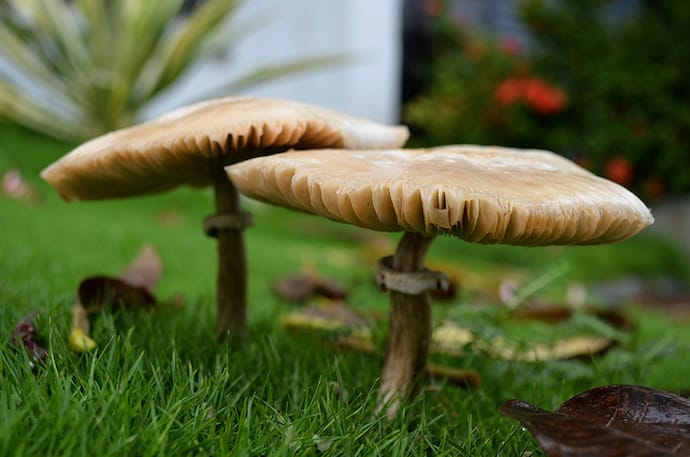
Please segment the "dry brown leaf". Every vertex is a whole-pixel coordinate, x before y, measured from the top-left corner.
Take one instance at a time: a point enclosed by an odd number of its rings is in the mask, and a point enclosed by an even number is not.
[[[291,301],[301,302],[316,296],[320,296],[335,300],[344,300],[347,296],[347,291],[342,285],[335,281],[327,278],[322,277],[314,273],[303,273],[286,277],[275,282],[273,286],[274,292],[281,298]]]
[[[503,404],[499,410],[503,415],[517,420],[534,435],[538,442],[550,457],[592,457],[597,456],[624,457],[643,457],[684,456],[690,455],[690,401],[677,395],[643,386],[618,385],[593,388],[568,400],[552,413],[518,400],[511,400]]]
[[[153,309],[158,303],[153,294],[153,290],[160,279],[162,263],[154,247],[146,244],[140,251],[137,256],[128,266],[119,277],[99,276],[94,276],[84,279],[79,285],[77,293],[77,301],[72,310],[72,325],[68,341],[69,347],[76,352],[82,352],[94,350],[97,344],[90,336],[90,323],[88,315],[107,309],[121,308],[128,309]]]
[[[151,245],[145,245],[140,251],[138,255],[120,275],[119,279],[129,285],[143,288],[152,293],[160,278],[162,270],[162,262],[155,248]]]
[[[48,352],[39,342],[34,322],[34,318],[38,315],[34,312],[33,316],[27,316],[21,319],[17,324],[12,334],[12,341],[17,345],[23,346],[27,351],[32,359],[31,366],[32,369],[36,368],[35,363],[41,366],[45,365]]]

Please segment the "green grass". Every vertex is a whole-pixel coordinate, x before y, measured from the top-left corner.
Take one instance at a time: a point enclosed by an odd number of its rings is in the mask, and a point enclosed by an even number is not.
[[[249,202],[257,224],[246,234],[250,261],[250,342],[240,349],[215,344],[214,329],[215,242],[202,235],[201,221],[213,208],[210,191],[183,188],[161,195],[118,201],[64,203],[38,176],[40,169],[71,148],[11,126],[0,127],[0,172],[17,167],[43,196],[37,206],[0,197],[0,455],[8,455],[378,455],[520,456],[527,451],[541,452],[530,436],[515,422],[499,415],[496,408],[507,399],[517,397],[550,410],[577,392],[602,384],[635,383],[674,391],[690,389],[690,336],[685,323],[649,311],[631,310],[638,326],[630,341],[591,361],[575,360],[533,364],[495,360],[470,352],[454,366],[479,370],[483,387],[472,393],[439,381],[430,381],[425,390],[393,423],[373,414],[381,360],[356,353],[337,352],[310,337],[288,334],[281,328],[279,315],[293,309],[270,292],[271,281],[307,266],[343,282],[351,291],[350,304],[359,309],[387,310],[386,296],[376,290],[371,280],[372,266],[362,261],[363,244],[375,235],[363,230]],[[628,275],[668,275],[688,278],[688,266],[682,255],[662,241],[645,235],[611,246],[536,249],[471,245],[449,237],[437,239],[429,256],[489,275],[496,262],[524,269],[533,277],[567,262],[567,280],[591,281]],[[164,301],[180,293],[186,298],[182,309],[163,309],[153,313],[104,313],[93,324],[93,335],[100,345],[92,354],[76,355],[66,348],[70,311],[78,281],[91,274],[120,272],[144,243],[154,243],[165,267],[156,295]],[[16,351],[8,338],[18,319],[32,311],[40,311],[39,332],[50,352],[46,368],[31,371],[25,352]],[[436,306],[436,316],[473,315],[473,306],[463,294],[457,300]],[[379,344],[385,334],[385,324],[379,325]]]

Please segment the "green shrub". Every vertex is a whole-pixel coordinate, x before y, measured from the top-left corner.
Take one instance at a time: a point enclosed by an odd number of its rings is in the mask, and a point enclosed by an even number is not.
[[[605,12],[607,2],[599,0],[566,1],[558,3],[528,0],[521,5],[523,18],[533,37],[534,44],[529,53],[517,53],[488,39],[479,39],[443,14],[436,18],[437,40],[448,41],[449,35],[460,46],[440,46],[435,49],[434,75],[428,88],[406,108],[406,120],[420,129],[426,144],[461,143],[482,143],[550,149],[575,159],[581,164],[630,188],[649,200],[668,194],[690,191],[690,168],[686,166],[690,152],[690,93],[686,79],[690,69],[690,3],[678,0],[649,4],[643,3],[635,16],[622,23],[609,21]]]

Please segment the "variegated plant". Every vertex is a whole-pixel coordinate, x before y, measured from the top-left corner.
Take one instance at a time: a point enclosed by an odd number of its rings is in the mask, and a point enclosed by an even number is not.
[[[0,0],[0,65],[0,93],[0,117],[64,139],[79,141],[134,123],[142,108],[165,89],[173,85],[191,64],[217,50],[213,45],[222,42],[226,51],[236,37],[218,36],[232,33],[225,24],[242,3],[237,0],[205,0],[189,12],[183,12],[184,0]],[[226,86],[227,91],[270,78],[284,76],[323,65],[341,62],[343,56],[329,55],[278,64],[252,70]]]

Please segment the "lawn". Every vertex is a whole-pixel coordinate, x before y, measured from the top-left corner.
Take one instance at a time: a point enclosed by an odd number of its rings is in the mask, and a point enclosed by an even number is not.
[[[14,167],[42,196],[37,204],[0,197],[0,455],[387,455],[519,456],[528,451],[540,456],[538,444],[515,422],[500,415],[496,409],[507,399],[518,398],[550,410],[572,396],[591,387],[608,384],[639,384],[680,393],[690,390],[690,321],[655,309],[622,303],[637,329],[608,353],[592,358],[531,363],[493,358],[481,352],[466,350],[464,357],[441,360],[456,367],[476,370],[483,380],[480,389],[471,392],[439,379],[428,382],[422,394],[392,422],[374,415],[380,358],[354,352],[342,352],[310,335],[288,333],[282,326],[280,316],[297,308],[272,292],[273,281],[307,268],[342,282],[350,292],[348,302],[354,309],[386,315],[387,297],[372,284],[374,246],[392,242],[398,235],[382,235],[245,200],[244,204],[254,214],[256,225],[246,232],[250,277],[250,341],[240,348],[215,343],[214,299],[216,262],[215,242],[202,234],[201,220],[213,210],[211,190],[182,188],[164,194],[118,201],[64,203],[38,176],[40,170],[71,147],[13,126],[0,126],[0,174]],[[628,241],[608,246],[533,248],[470,245],[457,239],[438,238],[429,255],[429,262],[452,266],[490,284],[507,270],[519,270],[534,281],[553,276],[553,280],[535,292],[546,298],[560,297],[570,281],[591,283],[630,277],[689,279],[687,259],[666,241],[645,233]],[[82,278],[100,273],[117,275],[147,242],[154,245],[163,260],[163,275],[155,294],[164,302],[177,297],[183,306],[163,306],[155,311],[102,313],[93,323],[93,336],[100,344],[95,352],[80,355],[69,351],[66,340],[76,288]],[[435,321],[450,318],[473,320],[473,325],[495,335],[503,332],[496,304],[479,307],[466,292],[434,306]],[[17,321],[37,310],[38,331],[50,353],[45,367],[32,371],[26,352],[16,350],[9,337]],[[547,330],[513,322],[505,332],[518,341]],[[375,342],[383,349],[385,322],[376,324]]]

